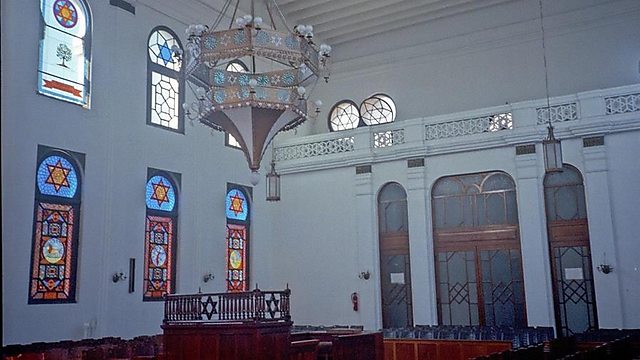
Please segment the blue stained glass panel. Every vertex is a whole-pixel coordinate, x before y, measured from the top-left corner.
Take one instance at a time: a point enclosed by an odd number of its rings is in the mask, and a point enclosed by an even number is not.
[[[44,195],[50,195],[71,198],[75,196],[78,185],[78,180],[75,167],[66,159],[60,156],[53,155],[48,157],[40,163],[37,173],[37,183],[39,191]]]
[[[226,198],[226,217],[229,219],[244,221],[248,220],[247,219],[248,213],[248,203],[245,194],[241,190],[237,189],[232,189],[227,193]]]
[[[169,212],[174,210],[176,200],[174,187],[170,181],[163,176],[157,175],[150,178],[146,186],[146,202],[147,208],[157,210],[165,211]]]

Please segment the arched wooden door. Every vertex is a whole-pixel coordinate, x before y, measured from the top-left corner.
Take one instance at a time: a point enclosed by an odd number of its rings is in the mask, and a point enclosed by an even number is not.
[[[522,327],[527,325],[520,245],[516,196],[514,179],[502,172],[488,172],[486,173],[461,175],[442,178],[435,183],[432,192],[432,201],[439,324],[444,325],[474,325]]]
[[[398,183],[388,183],[381,190],[378,197],[379,231],[380,265],[383,327],[388,328],[413,326],[410,260],[406,191]]]
[[[583,181],[580,172],[573,167],[565,164],[561,172],[548,173],[545,177],[544,182],[545,201],[550,255],[553,284],[555,317],[558,334],[567,336],[598,328],[588,228]]]

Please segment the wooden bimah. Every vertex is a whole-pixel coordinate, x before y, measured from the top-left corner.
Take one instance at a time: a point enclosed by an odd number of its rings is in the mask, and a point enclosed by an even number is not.
[[[181,295],[167,295],[165,299],[165,316],[162,327],[164,334],[164,349],[167,360],[287,360],[289,356],[291,319],[289,302],[290,290],[276,291],[262,291],[257,289],[249,292]]]

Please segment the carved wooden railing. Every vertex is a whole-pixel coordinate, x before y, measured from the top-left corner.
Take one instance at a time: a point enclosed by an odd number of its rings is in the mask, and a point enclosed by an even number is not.
[[[247,292],[213,293],[204,293],[177,295],[165,295],[164,324],[172,324],[206,322],[214,323],[219,322],[271,322],[290,321],[290,290],[274,291],[263,291],[257,289]]]

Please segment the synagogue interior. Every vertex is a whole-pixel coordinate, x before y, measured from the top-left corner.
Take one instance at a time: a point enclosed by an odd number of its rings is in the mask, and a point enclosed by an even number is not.
[[[1,20],[2,359],[105,360],[141,359],[290,360],[639,359],[640,352],[640,155],[640,0],[2,0]]]

